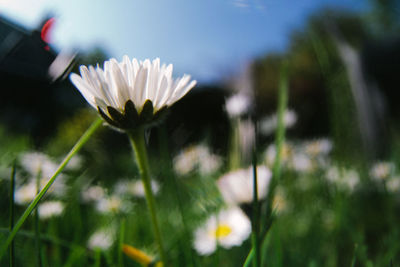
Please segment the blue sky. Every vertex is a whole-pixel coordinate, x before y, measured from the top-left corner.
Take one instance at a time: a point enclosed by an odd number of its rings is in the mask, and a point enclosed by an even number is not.
[[[282,51],[286,47],[290,32],[301,28],[309,14],[325,6],[359,10],[367,8],[365,1],[335,0],[172,0],[117,0],[113,1],[75,0],[0,0],[0,13],[30,28],[37,26],[45,14],[52,12],[57,18],[52,37],[54,46],[59,49],[75,49],[87,51],[94,46],[104,47],[111,57],[121,59],[124,54],[140,59],[160,57],[162,62],[173,63],[177,74],[188,73],[201,82],[215,81],[237,72],[254,57],[270,51]]]

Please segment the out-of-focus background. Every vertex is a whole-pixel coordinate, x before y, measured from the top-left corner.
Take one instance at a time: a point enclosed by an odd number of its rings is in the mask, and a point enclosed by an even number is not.
[[[281,65],[287,63],[289,80],[287,132],[288,158],[297,161],[290,164],[293,168],[283,172],[280,191],[288,208],[276,221],[283,226],[273,228],[267,251],[273,266],[345,266],[354,261],[361,266],[384,266],[399,263],[400,213],[400,179],[397,172],[400,158],[400,107],[397,103],[400,98],[400,2],[395,0],[371,0],[367,1],[325,0],[274,1],[270,0],[172,1],[58,1],[0,0],[0,128],[1,192],[7,197],[7,183],[12,161],[28,151],[39,151],[57,159],[64,156],[97,115],[90,108],[68,78],[70,72],[79,72],[79,65],[100,65],[111,57],[121,60],[124,54],[141,60],[160,57],[162,63],[174,63],[174,77],[189,73],[199,84],[171,109],[169,116],[159,127],[151,130],[148,140],[152,162],[160,161],[161,167],[152,171],[159,182],[166,188],[160,197],[168,197],[169,183],[163,180],[163,176],[173,176],[173,166],[185,149],[197,144],[204,144],[222,163],[217,172],[183,174],[191,178],[178,182],[178,187],[186,190],[181,199],[190,199],[187,204],[189,222],[203,218],[222,204],[216,200],[205,201],[207,194],[214,196],[214,188],[202,187],[208,181],[215,181],[225,173],[250,164],[249,149],[253,139],[253,129],[257,128],[257,148],[260,163],[269,164],[276,125],[277,98]],[[128,142],[124,135],[105,127],[90,141],[81,153],[82,167],[72,172],[68,189],[79,199],[78,188],[92,184],[101,186],[110,192],[120,178],[138,175]],[[82,215],[87,206],[70,196],[59,198],[69,204],[74,224],[82,234],[91,228],[97,215]],[[294,157],[296,151],[309,141],[328,140],[329,158],[314,164],[311,156]],[[48,266],[57,266],[63,262],[92,262],[91,256],[70,256],[66,249],[47,244]],[[61,221],[52,221],[48,234],[83,244],[88,234],[68,236],[73,229],[66,230]],[[145,224],[142,219],[129,234],[131,240],[151,251],[151,237],[141,230]],[[232,115],[227,103],[234,96],[247,103],[246,112]],[[226,265],[242,260],[250,246],[249,241],[243,247]],[[232,150],[235,134],[239,136],[240,158],[235,161]],[[219,257],[200,257],[195,262],[212,266]],[[321,142],[316,142],[309,150],[321,152]],[[6,227],[8,212],[1,215],[1,227]],[[190,245],[167,239],[167,243],[185,247]],[[248,128],[244,122],[250,118],[252,125]],[[112,262],[113,256],[108,256],[104,264]],[[219,256],[229,258],[229,250]],[[176,263],[185,266],[186,258]],[[20,243],[21,252],[28,249]],[[126,264],[136,264],[125,258]],[[18,166],[23,169],[23,159]],[[8,210],[5,203],[1,210]],[[349,188],[342,190],[343,183]]]

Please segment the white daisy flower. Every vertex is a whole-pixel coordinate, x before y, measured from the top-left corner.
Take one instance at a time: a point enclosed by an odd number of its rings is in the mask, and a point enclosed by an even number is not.
[[[38,175],[40,176],[40,190],[45,186],[57,170],[58,166],[50,157],[40,152],[26,152],[21,156],[20,161],[23,168],[25,170],[30,174],[30,180],[27,185],[22,185],[20,189],[24,191],[25,189],[25,196],[28,196],[27,192],[30,191],[30,195],[34,190],[36,193],[36,187]],[[57,179],[49,189],[48,193],[53,195],[60,196],[64,194],[66,190],[65,178],[67,178],[62,174],[60,174]],[[33,201],[34,195],[32,199]]]
[[[105,191],[103,187],[96,185],[94,185],[89,187],[81,193],[82,199],[85,202],[98,201],[104,197],[105,195]]]
[[[259,126],[260,130],[261,133],[265,135],[269,135],[273,133],[276,129],[278,124],[278,119],[276,114],[273,115],[268,117],[263,118],[260,122]],[[285,128],[291,128],[297,121],[297,114],[292,110],[286,110],[283,117],[283,121]]]
[[[96,204],[96,208],[99,212],[104,213],[114,213],[112,214],[123,212],[128,212],[131,208],[130,204],[118,195],[114,195],[108,196],[99,200]]]
[[[132,195],[138,197],[145,197],[145,191],[144,186],[142,180],[123,180],[119,182],[118,182],[115,187],[115,193],[117,194],[121,194],[125,195],[127,194]],[[159,191],[160,187],[160,186],[156,181],[152,180],[151,181],[151,187],[153,194],[157,195]]]
[[[246,113],[250,109],[251,103],[250,99],[247,95],[243,94],[236,94],[227,99],[226,102],[225,107],[228,114],[232,117],[238,117]]]
[[[16,203],[20,205],[25,205],[30,203],[35,197],[37,193],[37,188],[36,183],[32,181],[17,188],[16,189],[14,194],[14,198],[15,202]]]
[[[396,176],[395,177],[391,177],[386,183],[386,187],[389,192],[398,192],[400,189],[400,177]]]
[[[290,161],[292,158],[295,152],[295,148],[293,144],[286,142],[284,142],[282,147],[281,162],[283,166],[287,165]],[[265,155],[267,166],[271,167],[275,164],[276,156],[277,156],[276,145],[272,144],[267,147],[267,148],[265,152]]]
[[[335,166],[328,168],[326,175],[327,180],[334,184],[336,184],[340,189],[353,191],[360,181],[360,178],[358,172],[354,170],[350,169],[340,168],[336,166]]]
[[[219,156],[212,154],[207,146],[203,145],[191,145],[179,153],[174,159],[174,168],[176,172],[180,175],[186,175],[195,170],[197,170],[203,175],[207,175],[212,173],[216,171],[220,168],[222,164],[222,160]]]
[[[180,99],[195,86],[196,81],[190,81],[190,74],[177,79],[172,79],[172,72],[173,68],[172,64],[160,66],[160,59],[140,61],[136,59],[130,60],[128,56],[124,56],[122,62],[119,62],[114,58],[104,62],[104,68],[89,66],[80,66],[81,77],[73,72],[70,76],[72,82],[91,106],[98,110],[101,115],[110,125],[123,129],[131,129],[140,125],[148,124],[160,117],[165,109]]]
[[[42,219],[46,219],[57,216],[61,215],[64,209],[64,205],[62,202],[58,201],[48,201],[40,204],[38,208],[39,217]]]
[[[24,168],[35,180],[40,171],[42,177],[47,177],[49,178],[54,174],[58,167],[58,165],[54,162],[46,155],[40,152],[26,152],[21,156],[20,161],[23,168]]]
[[[252,166],[246,169],[241,169],[227,173],[217,180],[217,185],[222,196],[225,202],[229,204],[237,204],[248,203],[252,202],[253,198],[253,168]],[[272,174],[268,168],[264,166],[257,166],[257,190],[259,199],[263,198],[267,195],[268,187]]]
[[[292,169],[299,172],[305,172],[312,171],[314,167],[313,164],[313,163],[309,157],[306,154],[302,153],[297,153],[293,154],[290,164],[289,164]]]
[[[333,146],[331,141],[328,139],[324,138],[322,139],[318,139],[311,141],[305,143],[305,152],[311,156],[315,157],[318,156],[324,156],[328,155],[331,151]]]
[[[370,174],[372,178],[379,181],[380,180],[385,180],[389,178],[394,172],[394,164],[390,162],[376,162],[372,167],[370,171]]]
[[[249,236],[251,232],[251,222],[239,207],[232,207],[228,209],[220,211],[218,214],[211,217],[207,220],[205,224],[196,230],[194,236],[194,247],[197,252],[202,255],[208,255],[212,253],[216,250],[217,244],[227,249],[232,247],[241,245]]]
[[[111,229],[101,229],[92,234],[87,243],[87,246],[91,249],[95,250],[93,249],[107,250],[112,246],[115,240],[115,234],[113,230]]]

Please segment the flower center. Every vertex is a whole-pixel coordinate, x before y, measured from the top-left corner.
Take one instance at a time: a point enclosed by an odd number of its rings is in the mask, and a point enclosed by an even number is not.
[[[214,233],[214,235],[217,239],[225,237],[229,235],[232,231],[231,227],[229,225],[223,224],[218,226]]]

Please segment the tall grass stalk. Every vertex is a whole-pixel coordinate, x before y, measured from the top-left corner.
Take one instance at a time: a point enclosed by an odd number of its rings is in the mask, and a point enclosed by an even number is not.
[[[36,206],[34,216],[34,224],[35,240],[36,256],[37,260],[37,264],[39,267],[43,266],[42,262],[41,251],[40,229],[39,215],[38,210],[38,206]],[[40,181],[42,173],[40,169],[39,171],[36,178],[36,195],[39,193],[40,189]]]
[[[158,251],[162,262],[165,266],[167,264],[165,251],[163,244],[157,216],[154,196],[152,192],[151,186],[150,171],[149,167],[147,151],[144,137],[145,131],[142,127],[135,130],[127,132],[133,149],[135,153],[136,159],[140,172],[145,191],[145,195],[149,211],[155,237],[158,247]]]
[[[125,217],[120,216],[119,220],[120,222],[119,232],[118,249],[118,266],[120,267],[124,266],[123,261],[123,246],[125,233],[126,219]]]
[[[54,182],[57,177],[62,171],[70,160],[82,147],[90,138],[95,132],[102,123],[102,119],[98,118],[86,131],[77,142],[71,150],[64,159],[48,182],[31,203],[17,222],[13,228],[6,241],[2,245],[0,249],[0,260],[4,255],[6,250],[13,240],[17,233],[24,223],[28,217],[36,207],[40,201]]]
[[[266,248],[268,246],[264,246],[265,238],[272,224],[272,220],[274,219],[273,206],[273,200],[275,193],[275,189],[277,185],[281,175],[281,164],[282,152],[285,139],[285,134],[284,115],[287,108],[288,96],[288,63],[284,61],[281,67],[280,79],[278,97],[278,103],[277,112],[278,122],[277,129],[275,135],[275,139],[276,155],[273,168],[273,172],[268,191],[266,202],[266,207],[264,212],[261,216],[261,225],[264,229],[260,235],[260,242],[262,243],[262,247]],[[244,267],[248,267],[251,263],[256,255],[253,247],[249,253],[243,265]],[[263,255],[265,255],[265,251],[263,251]]]
[[[259,211],[258,192],[257,169],[257,153],[256,149],[257,145],[257,134],[256,129],[255,132],[255,140],[253,150],[252,165],[253,163],[253,195],[252,210],[253,214],[252,219],[252,249],[254,250],[253,267],[259,267],[261,262],[260,261],[260,240],[259,236],[260,220]],[[257,128],[257,124],[255,124],[255,129]]]
[[[9,228],[10,232],[13,229],[14,225],[14,200],[15,184],[16,164],[16,160],[13,161],[13,162],[11,174],[10,191],[10,200],[9,204],[10,204],[9,208],[10,212],[9,223]],[[9,252],[9,266],[12,267],[15,265],[14,242],[11,242]]]

